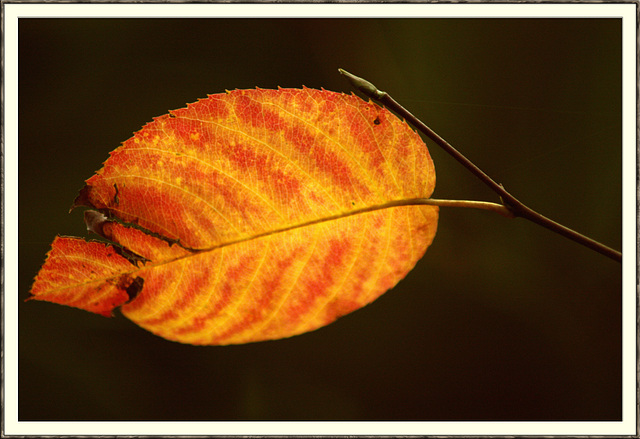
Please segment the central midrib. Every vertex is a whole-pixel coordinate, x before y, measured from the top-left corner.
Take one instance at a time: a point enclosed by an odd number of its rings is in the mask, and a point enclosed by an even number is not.
[[[200,249],[191,249],[178,244],[190,253],[170,259],[159,261],[154,261],[150,260],[149,263],[130,271],[120,271],[115,276],[93,279],[89,281],[61,288],[58,290],[63,290],[69,288],[75,288],[79,286],[103,281],[128,274],[134,274],[142,270],[147,270],[201,254],[249,241],[298,229],[357,215],[392,208],[397,207],[426,205],[437,206],[439,201],[426,198],[411,198],[413,199],[394,200],[378,205],[370,206],[304,222],[232,240],[206,248]],[[154,233],[149,234],[163,240],[165,239]],[[110,241],[109,244],[114,245],[119,245],[129,251],[131,251],[125,247]],[[139,230],[146,232],[143,228],[135,227]],[[130,226],[126,223],[120,223],[124,226]]]

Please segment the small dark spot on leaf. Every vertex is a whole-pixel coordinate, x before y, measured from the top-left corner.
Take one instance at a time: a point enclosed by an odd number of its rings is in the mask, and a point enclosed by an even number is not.
[[[130,301],[136,298],[136,297],[142,289],[144,283],[144,279],[140,277],[136,277],[129,287],[127,287],[126,292],[129,297],[129,301]]]
[[[379,118],[380,117],[376,117],[376,119],[372,122],[376,125],[379,125],[381,122]]]
[[[119,199],[118,197],[119,193],[118,189],[117,184],[114,183],[115,192],[114,199],[113,201],[114,205],[119,205]]]

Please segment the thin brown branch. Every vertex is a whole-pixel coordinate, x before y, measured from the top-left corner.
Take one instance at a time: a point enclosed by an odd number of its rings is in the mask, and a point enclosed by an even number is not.
[[[455,148],[397,102],[387,93],[379,90],[373,84],[342,69],[338,70],[347,78],[353,86],[369,97],[381,103],[410,123],[453,157],[492,190],[499,195],[505,208],[512,212],[514,217],[522,217],[604,255],[618,262],[622,261],[622,256],[620,252],[554,221],[542,215],[524,204],[504,189],[502,185],[497,183]]]

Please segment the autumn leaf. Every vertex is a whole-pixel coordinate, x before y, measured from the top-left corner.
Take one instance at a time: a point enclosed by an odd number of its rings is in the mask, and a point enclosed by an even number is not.
[[[30,298],[72,306],[108,316],[116,308],[140,326],[166,339],[193,344],[235,344],[287,337],[316,329],[369,303],[397,284],[415,265],[433,240],[437,226],[437,206],[402,205],[403,200],[430,197],[435,185],[435,172],[429,153],[419,136],[405,123],[385,109],[352,95],[305,88],[269,90],[237,90],[215,95],[156,118],[111,153],[103,168],[87,181],[72,207],[87,206],[85,218],[88,228],[111,242],[87,241],[77,238],[57,237],[32,288]]]

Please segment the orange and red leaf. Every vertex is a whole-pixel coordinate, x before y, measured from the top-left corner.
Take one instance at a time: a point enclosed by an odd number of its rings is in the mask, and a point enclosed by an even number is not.
[[[113,152],[104,165],[86,184],[73,206],[85,205],[119,219],[120,223],[90,214],[91,229],[131,253],[120,256],[117,264],[90,281],[64,275],[64,271],[86,273],[66,250],[56,242],[32,290],[33,298],[78,306],[68,292],[89,298],[93,288],[110,290],[123,314],[146,329],[168,339],[193,344],[228,344],[282,338],[316,329],[376,299],[405,276],[426,251],[438,227],[436,206],[384,206],[393,201],[430,197],[435,184],[435,172],[426,147],[417,134],[387,110],[353,96],[306,88],[270,90],[239,90],[212,96],[153,120]],[[129,303],[126,288],[139,277],[142,288]],[[93,247],[105,245],[87,242],[96,265],[107,257]],[[54,265],[61,274],[57,285],[48,283],[49,272]],[[102,306],[100,313],[109,313],[113,307]]]

